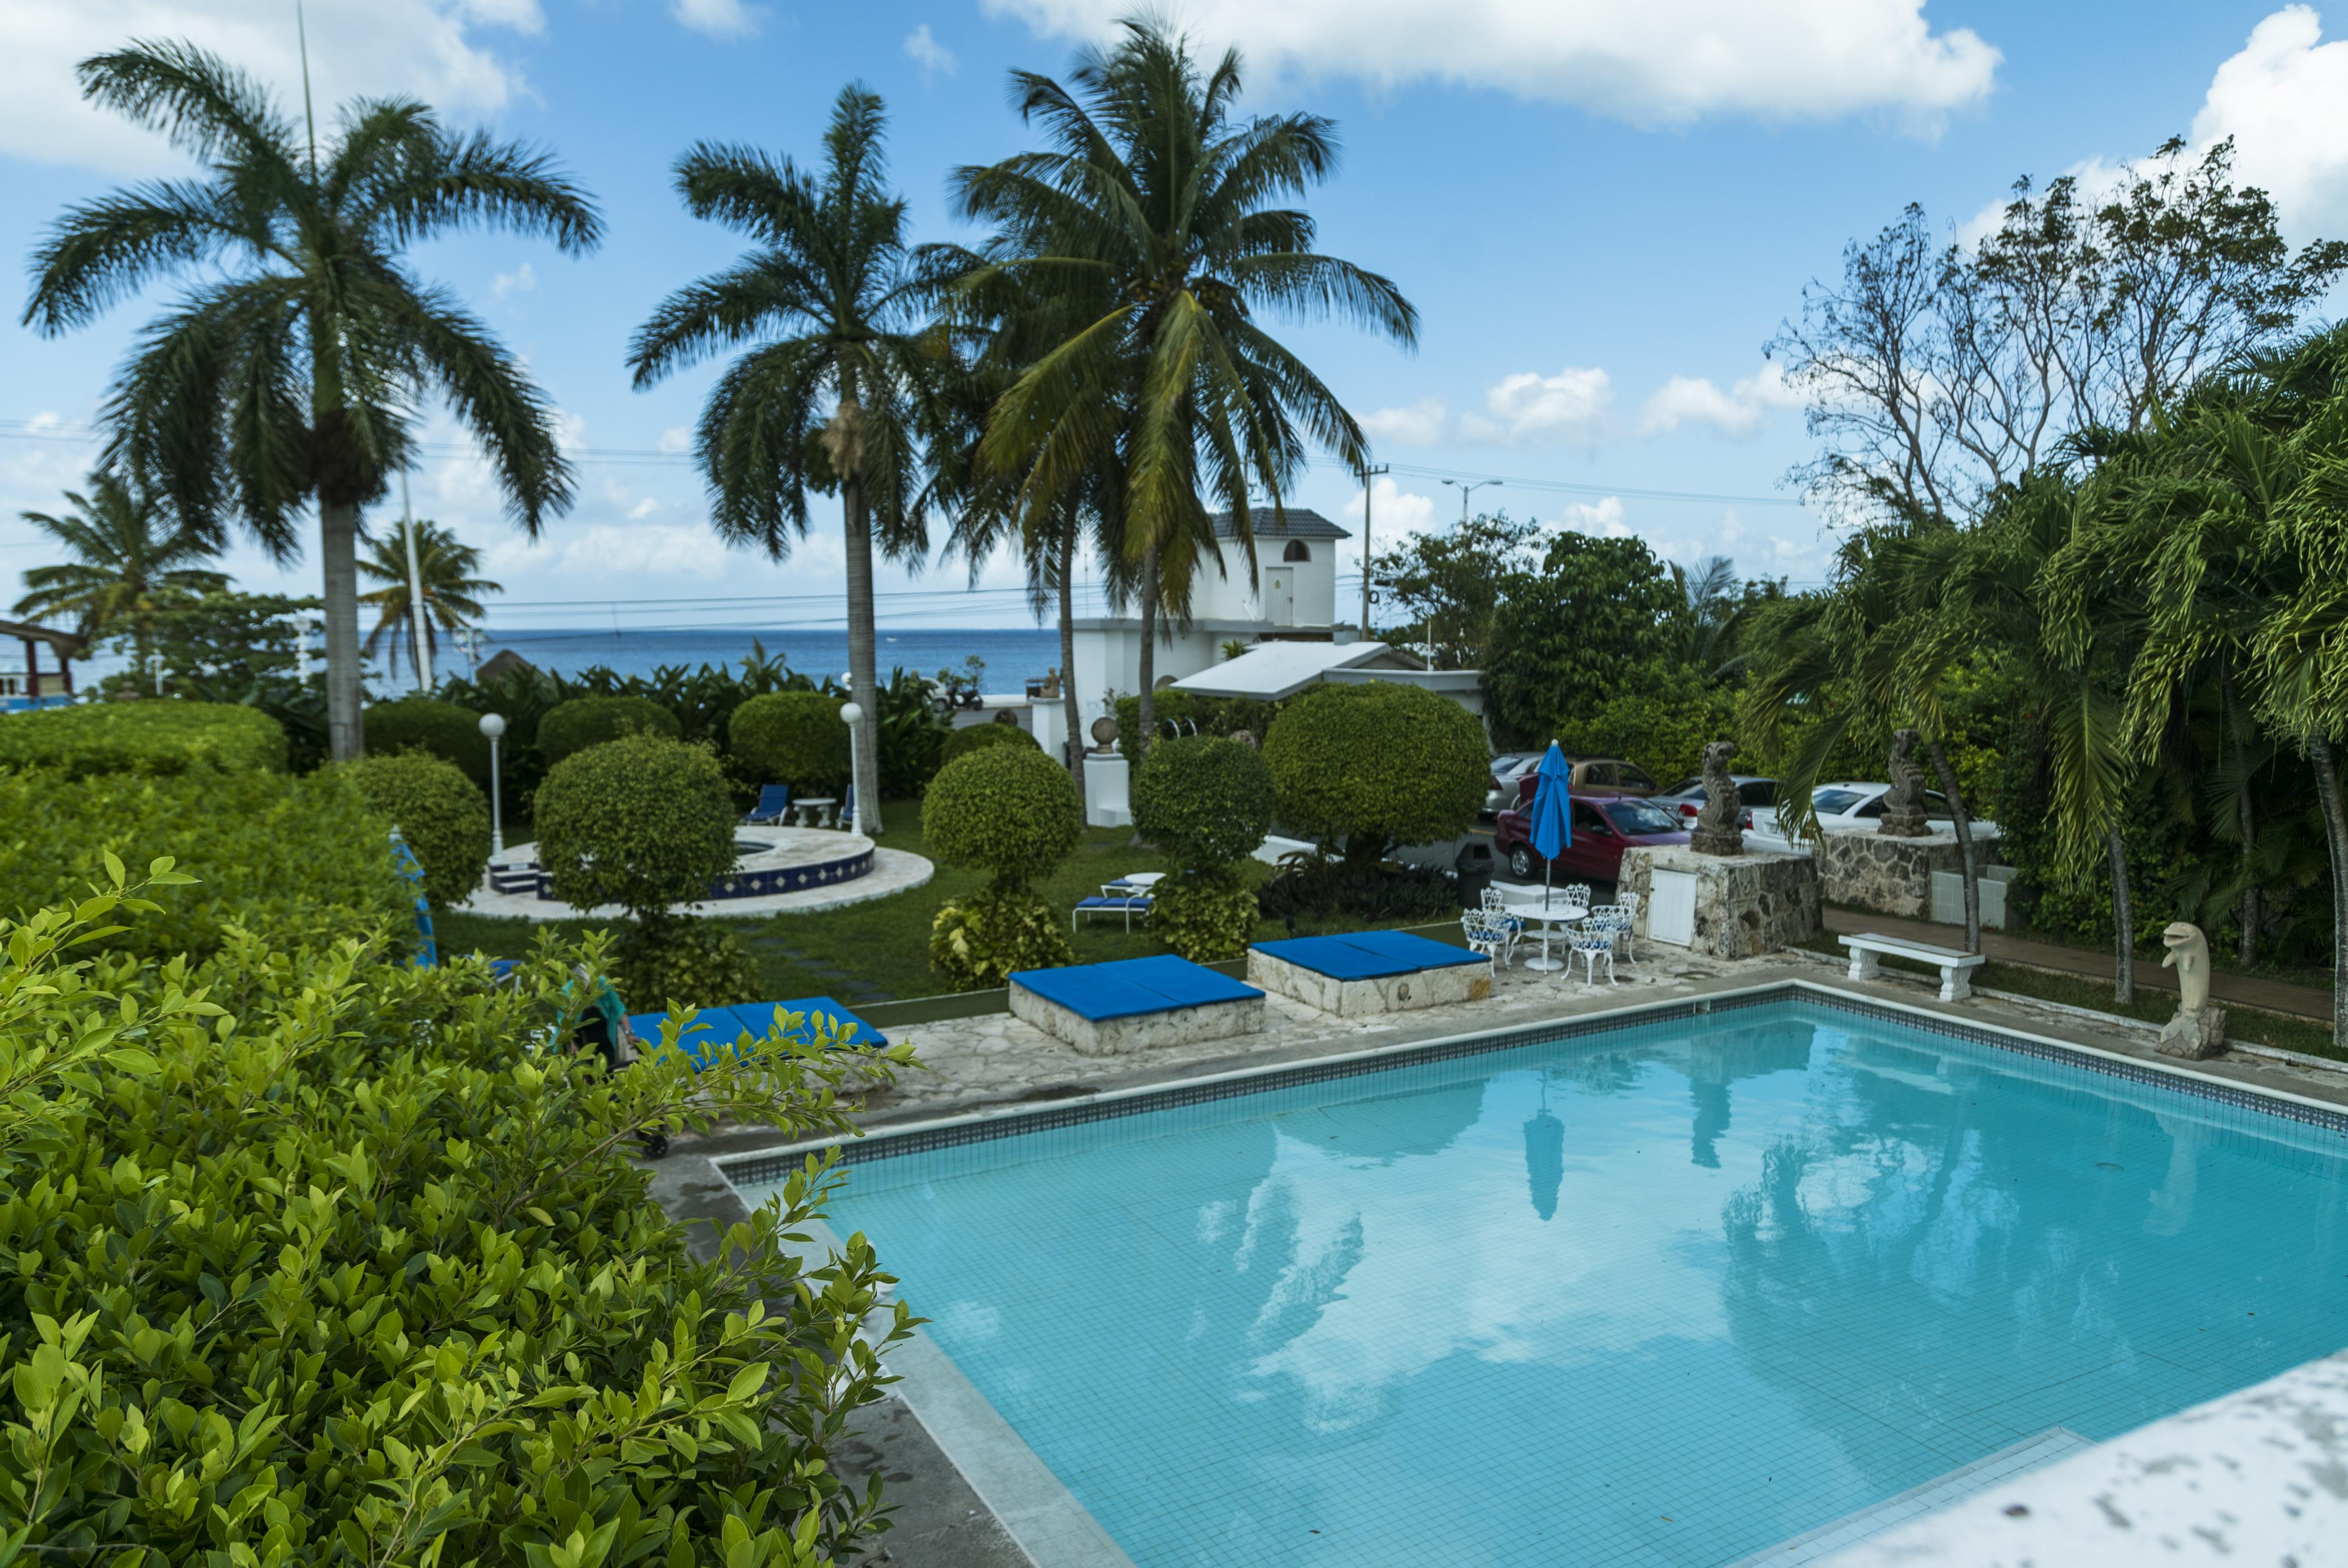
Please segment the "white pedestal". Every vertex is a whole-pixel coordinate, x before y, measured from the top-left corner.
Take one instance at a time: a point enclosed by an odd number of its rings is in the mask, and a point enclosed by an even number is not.
[[[1086,820],[1088,825],[1103,827],[1130,826],[1129,766],[1121,755],[1086,756],[1085,763]]]

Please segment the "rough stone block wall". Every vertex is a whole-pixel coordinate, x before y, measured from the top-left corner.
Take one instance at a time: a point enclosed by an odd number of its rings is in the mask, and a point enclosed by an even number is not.
[[[1941,832],[1919,839],[1885,835],[1870,830],[1827,833],[1818,857],[1823,897],[1830,903],[1916,919],[1931,919],[1931,877],[1934,872],[1962,872],[1962,855],[1952,833]],[[1996,841],[1976,839],[1977,864],[1984,867],[1997,862]]]
[[[1657,868],[1695,876],[1694,937],[1689,949],[1725,958],[1753,957],[1795,946],[1821,931],[1820,880],[1816,861],[1808,856],[1752,850],[1734,857],[1704,856],[1679,848],[1631,849],[1624,856],[1620,891],[1640,897],[1633,935],[1642,943],[1648,941],[1653,873]]]

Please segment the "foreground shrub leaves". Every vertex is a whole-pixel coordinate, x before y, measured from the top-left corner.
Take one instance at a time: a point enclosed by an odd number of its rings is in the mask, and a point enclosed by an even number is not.
[[[802,1566],[838,1561],[882,1527],[880,1486],[841,1483],[829,1457],[850,1414],[887,1385],[876,1351],[911,1332],[908,1309],[879,1306],[886,1277],[860,1235],[830,1258],[808,1258],[803,1230],[835,1182],[831,1162],[810,1156],[783,1196],[696,1262],[624,1155],[638,1130],[766,1121],[788,1136],[845,1132],[843,1078],[889,1075],[909,1054],[758,1044],[695,1079],[670,1040],[616,1077],[548,1043],[569,1036],[601,952],[547,946],[503,988],[477,962],[427,971],[385,962],[360,942],[287,954],[234,928],[211,963],[143,963],[95,939],[108,924],[151,914],[147,885],[181,879],[165,861],[131,885],[116,862],[92,897],[0,929],[0,1563],[501,1564],[585,1568],[627,1563]]]

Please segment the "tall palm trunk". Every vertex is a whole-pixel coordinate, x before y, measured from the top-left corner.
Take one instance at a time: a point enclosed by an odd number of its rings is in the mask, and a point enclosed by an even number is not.
[[[877,658],[870,511],[861,482],[850,478],[842,483],[850,669],[854,698],[863,712],[851,735],[856,775],[854,793],[855,826],[860,833],[877,839],[883,833],[880,806],[880,772],[877,740],[878,704]]]
[[[1979,954],[1982,950],[1978,865],[1970,816],[1943,743],[1937,738],[1927,743],[1927,751],[1951,806],[1953,833],[1961,851],[1966,952]]]
[[[1073,605],[1073,586],[1078,519],[1073,515],[1066,518],[1059,542],[1058,579],[1058,625],[1060,642],[1062,694],[1066,733],[1066,762],[1082,799],[1084,787],[1084,740],[1080,733],[1081,709],[1074,678],[1075,661],[1075,636]]]
[[[2135,1000],[2134,970],[2134,936],[2132,894],[2123,837],[2116,825],[2107,829],[2107,847],[2112,874],[2115,925],[2115,1002],[2125,1005]]]
[[[2318,733],[2308,737],[2307,750],[2316,775],[2317,789],[2330,855],[2334,924],[2333,997],[2333,1009],[2335,1040],[2348,1040],[2348,812],[2343,812],[2340,784],[2328,738]]]
[[[364,753],[360,700],[361,676],[356,549],[358,507],[354,503],[320,498],[324,611],[325,627],[326,698],[330,755],[335,761],[355,760]]]
[[[1138,659],[1139,692],[1134,753],[1137,759],[1154,743],[1156,717],[1155,692],[1155,649],[1159,607],[1159,548],[1153,543],[1144,553],[1141,591],[1142,638]]]

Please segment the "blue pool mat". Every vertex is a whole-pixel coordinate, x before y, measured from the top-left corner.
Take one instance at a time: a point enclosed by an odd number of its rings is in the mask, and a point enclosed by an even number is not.
[[[1300,938],[1254,945],[1259,951],[1340,981],[1390,977],[1432,968],[1488,962],[1481,955],[1441,942],[1398,931],[1370,931],[1334,937]]]
[[[677,1043],[698,1066],[705,1066],[711,1048],[732,1045],[744,1031],[758,1040],[767,1038],[778,1009],[808,1016],[789,1036],[801,1043],[812,1043],[812,1021],[817,1015],[829,1015],[843,1031],[852,1025],[855,1032],[848,1043],[857,1046],[886,1047],[886,1036],[828,996],[701,1009]],[[664,1011],[629,1015],[630,1029],[646,1044],[658,1042],[668,1015]]]
[[[1010,982],[1094,1021],[1262,997],[1262,991],[1171,954],[1134,959],[1014,972]]]

